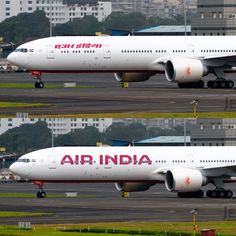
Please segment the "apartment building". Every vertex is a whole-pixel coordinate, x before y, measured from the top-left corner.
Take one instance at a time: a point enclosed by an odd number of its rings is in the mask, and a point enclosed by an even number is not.
[[[18,15],[20,13],[31,13],[37,10],[41,10],[45,11],[47,17],[52,19],[52,23],[53,25],[65,23],[69,21],[73,21],[74,19],[81,18],[85,16],[89,16],[91,15],[97,18],[100,23],[105,20],[107,16],[111,14],[112,10],[112,5],[111,0],[51,0],[2,0],[2,4],[0,6],[0,23],[7,18]]]
[[[197,8],[197,12],[196,16],[192,19],[192,35],[236,35],[236,0],[198,0]]]
[[[0,121],[0,135],[7,131],[8,130],[13,128],[18,127],[23,124],[34,124],[39,121],[43,121],[46,122],[49,129],[53,130],[54,137],[55,136],[56,136],[69,133],[74,131],[77,129],[85,128],[87,126],[93,126],[97,128],[100,132],[105,132],[108,127],[112,124],[112,119],[110,118],[30,118],[26,116],[27,117],[15,118],[1,118]]]
[[[184,5],[186,9],[186,10],[190,12],[196,12],[196,10],[197,0],[112,0],[112,11],[115,12],[122,12],[126,13],[135,12],[140,12],[146,16],[147,18],[155,16],[157,17],[164,18],[173,18],[178,15],[183,15],[184,13]]]
[[[197,119],[197,123],[195,127],[191,130],[191,146],[235,146],[236,144],[236,120],[234,119]]]

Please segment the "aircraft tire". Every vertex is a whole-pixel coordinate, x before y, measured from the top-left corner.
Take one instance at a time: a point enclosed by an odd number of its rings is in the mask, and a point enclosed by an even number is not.
[[[233,194],[234,193],[230,190],[226,190],[222,189],[223,190],[211,190],[207,191],[206,196],[209,198],[232,198]]]
[[[35,88],[39,88],[39,82],[35,82],[35,86],[34,84]]]
[[[41,191],[38,191],[37,193],[37,197],[39,198],[43,198],[42,197]]]
[[[202,198],[204,196],[204,192],[201,190],[200,190],[196,192],[178,192],[177,194],[179,198]]]
[[[212,82],[211,80],[207,82],[207,86],[208,88],[212,88],[212,84],[213,80]]]
[[[212,81],[212,88],[219,88],[219,84],[218,81]]]
[[[234,86],[234,82],[230,80],[229,80],[227,85],[229,85],[226,87],[230,88],[233,88]]]
[[[39,88],[44,88],[44,83],[43,82],[39,82]]]
[[[201,79],[198,83],[198,88],[204,88],[204,81],[202,80]]]
[[[221,88],[227,88],[228,86],[228,81],[220,81],[219,85],[217,85]]]
[[[37,197],[40,198],[45,198],[46,196],[46,192],[42,191],[38,191],[37,193]]]

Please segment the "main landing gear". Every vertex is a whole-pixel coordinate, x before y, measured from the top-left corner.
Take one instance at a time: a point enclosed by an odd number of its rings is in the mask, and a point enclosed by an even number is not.
[[[231,89],[234,87],[234,82],[230,80],[222,79],[218,79],[214,81],[208,81],[207,83],[207,87],[210,88],[214,88]]]
[[[46,197],[46,193],[43,189],[43,186],[44,182],[42,181],[33,181],[33,184],[37,185],[39,189],[39,190],[36,195],[38,198],[45,198]]]
[[[214,190],[209,190],[206,192],[206,196],[209,198],[232,198],[233,196],[233,192],[230,190],[226,190],[222,188],[222,189],[217,188]],[[178,192],[177,194],[179,198],[202,198],[204,196],[204,192],[201,190],[200,190],[196,192]]]
[[[200,80],[201,81],[186,83],[178,83],[178,87],[181,88],[203,88],[204,86],[204,81]]]
[[[232,198],[233,196],[233,192],[231,190],[219,189],[216,188],[215,190],[209,190],[206,192],[206,196],[210,198]]]
[[[217,79],[213,81],[212,80],[207,83],[208,88],[215,88],[228,89],[232,89],[234,86],[234,82],[230,80],[227,80],[225,76],[224,69],[222,68],[215,68],[214,70],[213,68],[213,73],[216,75]]]
[[[36,76],[35,77],[34,79],[38,80],[35,82],[35,88],[44,88],[44,83],[42,81],[42,77],[41,79],[42,73],[39,71],[32,71],[32,75]]]
[[[194,192],[178,192],[177,194],[179,198],[202,198],[204,196],[204,192],[201,190]]]

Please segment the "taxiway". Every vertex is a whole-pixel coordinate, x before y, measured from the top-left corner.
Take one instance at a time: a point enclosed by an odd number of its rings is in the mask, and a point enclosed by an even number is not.
[[[163,75],[156,76],[145,82],[135,83],[130,83],[128,88],[121,88],[119,82],[117,82],[112,74],[45,74],[43,77],[45,83],[62,84],[65,82],[75,82],[80,86],[94,86],[86,88],[65,88],[43,89],[35,89],[32,77],[29,73],[2,73],[0,76],[0,83],[32,83],[32,88],[27,89],[17,88],[0,88],[0,102],[15,102],[38,103],[50,104],[50,107],[32,108],[0,108],[0,115],[13,115],[17,112],[26,112],[30,115],[57,115],[76,114],[119,113],[145,113],[168,112],[193,112],[193,106],[192,101],[198,98],[198,111],[213,111],[217,112],[222,111],[236,111],[236,96],[235,89],[181,89],[177,88],[177,84],[171,83],[166,80]],[[234,80],[232,74],[230,79]]]
[[[78,198],[46,198],[42,199],[34,198],[28,198],[0,197],[0,207],[1,211],[45,212],[52,213],[52,216],[26,217],[0,217],[0,224],[17,224],[18,221],[29,221],[35,224],[51,224],[58,223],[62,224],[71,223],[111,222],[128,221],[157,221],[161,222],[176,221],[192,221],[191,210],[196,209],[198,212],[197,219],[201,221],[236,220],[236,205],[235,198],[231,199],[210,199],[206,198],[200,199],[181,199],[177,198],[175,193],[166,192],[164,185],[155,185],[149,191],[134,193],[130,193],[130,198],[122,198],[120,193],[116,190],[114,184],[48,184],[44,186],[48,194],[53,193],[78,192]],[[36,191],[35,187],[29,183],[0,183],[0,193],[6,192],[35,193]],[[227,186],[236,194],[236,186],[232,184]]]

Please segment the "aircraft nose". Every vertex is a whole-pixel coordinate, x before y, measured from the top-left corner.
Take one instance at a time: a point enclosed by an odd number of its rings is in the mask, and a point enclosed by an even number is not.
[[[18,171],[17,164],[18,163],[13,163],[9,168],[9,169],[12,173],[17,174],[18,173],[17,169]]]
[[[29,61],[28,62],[28,57],[27,53],[22,53],[22,54],[19,52],[14,52],[10,53],[7,57],[7,61],[8,61],[12,64],[23,68],[27,65]]]
[[[15,52],[13,52],[11,53],[7,56],[7,61],[11,63],[11,64],[18,65],[19,65],[19,62],[21,64],[20,60],[18,59],[20,59],[18,55],[17,56]]]

